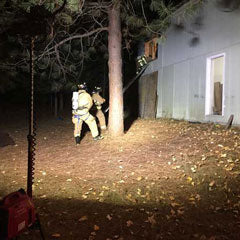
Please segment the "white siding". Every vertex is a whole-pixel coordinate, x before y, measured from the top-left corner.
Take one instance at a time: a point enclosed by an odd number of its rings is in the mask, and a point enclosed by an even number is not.
[[[162,82],[162,116],[171,118],[173,113],[173,89],[174,75],[174,71],[173,66],[170,66],[163,69]]]
[[[240,17],[239,10],[231,12],[223,12],[216,8],[213,1],[208,1],[201,12],[203,19],[201,28],[195,29],[193,23],[194,17],[187,21],[185,31],[176,31],[174,27],[170,27],[166,36],[167,41],[159,47],[158,54],[158,59],[151,62],[144,75],[155,71],[159,71],[158,78],[158,106],[157,117],[172,117],[178,119],[183,119],[197,121],[203,121],[226,122],[231,114],[235,114],[234,124],[240,124],[240,29]],[[205,116],[206,71],[206,63],[209,56],[225,53],[225,72],[224,76],[225,80],[224,85],[224,116],[214,116],[216,115]],[[193,36],[188,32],[195,32],[199,37],[199,44],[192,46],[189,44]]]
[[[228,106],[227,104],[228,115],[233,114],[235,115],[234,123],[240,123],[240,45],[235,45],[229,49],[229,53],[228,70],[227,72],[229,81],[228,96]]]
[[[183,119],[188,118],[188,95],[189,75],[189,63],[190,62],[186,61],[174,65],[174,74],[173,95],[173,118],[179,119]]]
[[[200,57],[190,61],[190,68],[189,89],[189,120],[194,121],[203,121],[204,119],[205,108],[204,110],[205,103],[205,86],[206,82],[205,79],[206,73],[205,75],[206,69],[206,62],[204,57]]]

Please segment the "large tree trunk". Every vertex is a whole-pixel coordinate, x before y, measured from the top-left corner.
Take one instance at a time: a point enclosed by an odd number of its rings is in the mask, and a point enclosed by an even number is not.
[[[109,10],[109,13],[108,46],[109,56],[109,60],[108,64],[109,68],[109,124],[109,131],[110,135],[114,136],[118,136],[122,135],[124,131],[123,116],[123,104],[122,71],[122,57],[121,53],[122,45],[121,24],[120,17],[120,7],[115,5]]]

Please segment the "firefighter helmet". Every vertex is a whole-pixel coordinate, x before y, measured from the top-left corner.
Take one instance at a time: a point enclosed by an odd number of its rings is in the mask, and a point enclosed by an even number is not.
[[[79,83],[78,88],[80,90],[86,90],[87,88],[86,82],[84,82],[80,84]]]
[[[96,93],[100,93],[102,90],[102,88],[97,86],[95,86],[92,92],[92,94]]]

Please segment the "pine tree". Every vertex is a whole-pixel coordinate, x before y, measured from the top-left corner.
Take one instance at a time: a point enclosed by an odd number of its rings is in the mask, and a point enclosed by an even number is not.
[[[62,12],[55,16],[51,15],[62,3],[62,1],[49,2],[38,0],[32,0],[26,5],[26,1],[12,0],[12,7],[24,9],[28,18],[28,22],[41,25],[41,31],[46,31],[45,38],[45,47],[39,49],[39,53],[36,59],[39,65],[44,65],[42,73],[44,77],[46,73],[46,68],[53,80],[53,86],[65,86],[69,85],[69,79],[76,79],[72,82],[77,82],[84,72],[86,73],[86,61],[90,60],[97,48],[107,49],[108,50],[104,55],[108,56],[109,78],[109,100],[110,104],[109,115],[109,133],[115,136],[123,135],[123,94],[122,87],[123,83],[122,78],[122,51],[123,47],[129,50],[138,41],[142,39],[150,39],[152,36],[162,38],[169,24],[176,7],[175,5],[171,4],[166,5],[164,0],[108,0],[104,1],[86,0],[69,0],[67,5]],[[192,6],[196,6],[203,1],[195,1]],[[33,28],[33,34],[39,34],[34,31],[37,28]],[[37,19],[33,17],[37,15],[41,16]]]

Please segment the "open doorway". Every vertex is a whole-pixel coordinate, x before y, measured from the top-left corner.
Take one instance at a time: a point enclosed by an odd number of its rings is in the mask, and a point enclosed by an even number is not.
[[[225,54],[221,54],[213,56],[212,56],[207,59],[207,68],[206,89],[206,97],[205,114],[208,115],[220,115],[220,116],[224,115],[224,86],[225,64]]]

